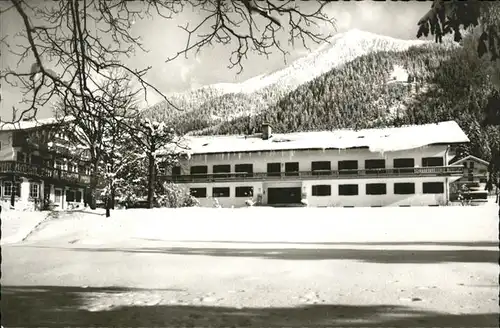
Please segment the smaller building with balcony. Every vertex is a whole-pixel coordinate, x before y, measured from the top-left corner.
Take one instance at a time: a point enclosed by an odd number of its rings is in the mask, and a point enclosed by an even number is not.
[[[434,124],[378,129],[273,134],[269,125],[264,124],[261,133],[248,136],[230,136],[186,137],[182,146],[191,155],[189,159],[181,161],[180,165],[167,170],[161,178],[181,185],[201,202],[201,206],[212,206],[217,203],[224,207],[243,207],[250,201],[255,204],[277,206],[291,206],[304,204],[321,207],[334,206],[352,207],[357,206],[399,206],[444,205],[448,203],[450,195],[450,183],[463,176],[463,167],[448,165],[455,146],[470,141],[455,121]]]
[[[482,202],[487,202],[489,193],[486,188],[489,173],[488,172],[489,162],[472,155],[469,155],[459,159],[452,159],[450,163],[454,166],[462,166],[464,169],[464,173],[461,178],[451,184],[450,188],[451,192],[450,196],[452,201],[458,201],[461,196],[463,200],[468,200],[479,203]],[[497,190],[492,190],[493,195]]]
[[[24,210],[41,209],[46,206],[62,209],[78,207],[83,207],[86,188],[90,185],[90,168],[87,158],[85,149],[78,145],[72,145],[68,139],[61,133],[61,123],[53,119],[46,119],[35,121],[24,121],[14,124],[0,124],[0,205],[5,208],[11,207]]]

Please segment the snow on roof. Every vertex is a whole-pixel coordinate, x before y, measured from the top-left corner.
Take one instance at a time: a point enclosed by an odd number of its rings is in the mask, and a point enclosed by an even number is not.
[[[24,130],[35,128],[43,126],[72,121],[74,118],[70,116],[67,116],[63,118],[57,118],[53,117],[44,119],[40,119],[25,121],[20,121],[15,123],[5,122],[0,122],[0,131]]]
[[[458,165],[462,163],[467,160],[472,160],[479,163],[483,164],[487,166],[489,165],[489,161],[488,163],[487,161],[472,155],[469,155],[453,163],[453,165]]]
[[[351,130],[322,131],[318,132],[305,132],[282,134],[274,134],[267,140],[262,139],[260,135],[256,136],[239,136],[235,135],[225,136],[185,136],[183,145],[188,148],[188,152],[192,154],[206,154],[238,152],[291,150],[367,148],[372,152],[384,152],[413,149],[428,145],[441,143],[445,144],[464,143],[469,142],[468,138],[455,121],[448,121],[432,124],[407,126],[392,128],[368,129],[355,131]]]

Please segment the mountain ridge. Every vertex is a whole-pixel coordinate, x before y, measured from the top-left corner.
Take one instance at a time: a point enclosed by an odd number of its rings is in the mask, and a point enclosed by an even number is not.
[[[215,120],[229,117],[234,118],[242,115],[255,114],[274,104],[278,99],[302,85],[335,68],[343,65],[363,55],[376,51],[402,51],[411,47],[430,46],[437,46],[433,42],[418,40],[402,40],[356,29],[334,35],[331,42],[321,45],[315,50],[303,57],[299,58],[283,68],[269,73],[259,75],[238,83],[217,83],[179,93],[173,93],[169,95],[169,100],[184,111],[178,111],[164,102],[157,104],[149,109],[150,113],[160,119],[167,120],[177,119],[187,120],[191,117],[199,115],[213,116]],[[186,130],[178,132],[184,133],[204,127],[200,126],[191,126]]]

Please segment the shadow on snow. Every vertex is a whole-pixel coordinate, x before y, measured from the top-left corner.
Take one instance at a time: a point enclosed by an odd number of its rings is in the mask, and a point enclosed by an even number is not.
[[[122,248],[92,248],[77,247],[73,248],[63,248],[70,251],[97,252],[120,252],[127,253],[193,255],[199,255],[221,257],[243,257],[284,260],[350,260],[374,263],[402,264],[407,263],[443,263],[447,262],[468,263],[498,263],[499,255],[499,250],[485,249],[459,249],[437,250],[427,249],[423,250],[407,249],[383,249],[317,248],[217,248],[191,247],[166,247]],[[45,246],[28,246],[40,248],[54,248]]]
[[[269,241],[247,241],[207,240],[167,240],[143,238],[134,238],[136,239],[154,241],[189,243],[205,243],[238,244],[265,244],[302,245],[339,246],[345,245],[346,246],[444,246],[467,247],[500,247],[500,241],[441,241],[437,242],[433,241],[387,241],[365,242],[313,242]]]
[[[450,314],[418,310],[403,306],[387,305],[360,306],[333,304],[309,305],[287,308],[245,308],[241,309],[225,307],[188,305],[125,306],[99,311],[88,311],[81,306],[95,293],[114,293],[135,291],[128,288],[94,288],[35,286],[2,286],[2,325],[6,327],[22,326],[27,327],[48,326],[52,327],[91,326],[121,326],[125,327],[154,326],[209,326],[220,327],[224,326],[251,327],[296,327],[303,326],[326,327],[408,327],[412,326],[427,327],[446,326],[475,327],[496,326],[498,322],[498,313],[464,314],[454,315]]]

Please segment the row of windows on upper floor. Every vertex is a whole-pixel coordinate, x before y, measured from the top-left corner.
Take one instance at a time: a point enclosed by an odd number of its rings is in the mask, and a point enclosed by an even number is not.
[[[90,166],[86,165],[75,163],[65,158],[45,159],[40,156],[19,151],[17,154],[17,160],[18,162],[30,164],[42,166],[54,168],[65,171],[77,173],[82,173],[90,175]]]
[[[411,168],[415,167],[415,158],[397,158],[393,160],[393,168]],[[369,169],[378,170],[386,168],[386,163],[385,159],[369,159],[364,161],[365,169]],[[422,159],[422,167],[435,167],[444,166],[444,161],[443,157],[426,157]],[[331,161],[311,161],[311,171],[331,171]],[[338,162],[338,170],[358,170],[358,160],[344,160]],[[220,165],[213,165],[212,170],[213,174],[231,173],[231,164],[222,164]],[[253,164],[235,164],[234,169],[236,173],[253,173]],[[279,162],[267,163],[267,171],[270,175],[275,174],[279,176],[282,164]],[[195,175],[208,174],[208,166],[204,165],[190,166],[190,174]],[[285,172],[300,172],[299,162],[286,162],[284,166]],[[181,175],[181,166],[172,167],[172,175]]]
[[[422,194],[444,194],[444,182],[422,182]],[[404,182],[400,183],[394,183],[393,186],[395,195],[410,195],[415,194],[415,183],[409,182]],[[387,195],[387,185],[384,183],[366,183],[366,195]],[[338,187],[338,196],[355,196],[359,195],[359,184],[340,184]],[[332,196],[332,185],[324,184],[312,186],[311,195],[314,196]],[[249,186],[239,186],[234,188],[235,192],[235,197],[249,197],[253,196],[253,187]],[[212,197],[231,197],[230,187],[212,187]],[[207,198],[207,188],[190,188],[190,194],[197,198]]]

